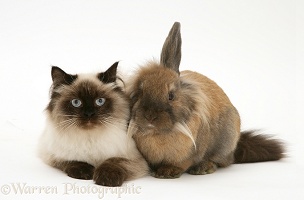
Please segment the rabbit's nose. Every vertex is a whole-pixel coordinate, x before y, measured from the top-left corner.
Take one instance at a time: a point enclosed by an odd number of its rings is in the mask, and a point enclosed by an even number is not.
[[[152,122],[158,117],[154,114],[149,112],[147,114],[146,112],[144,116],[147,121],[151,123]]]

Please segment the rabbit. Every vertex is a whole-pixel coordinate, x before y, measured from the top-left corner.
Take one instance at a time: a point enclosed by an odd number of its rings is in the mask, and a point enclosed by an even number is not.
[[[178,71],[181,59],[181,42],[180,23],[175,21],[163,45],[159,62],[151,61],[141,67],[131,76],[127,86],[127,92],[131,102],[131,117],[128,132],[134,139],[137,147],[149,165],[151,175],[157,178],[178,178],[184,173],[199,175],[214,173],[218,167],[226,167],[234,163],[246,163],[278,160],[284,157],[284,146],[281,140],[271,138],[267,135],[259,134],[254,130],[241,132],[240,127],[241,122],[239,114],[225,93],[216,83],[205,76],[193,71]]]

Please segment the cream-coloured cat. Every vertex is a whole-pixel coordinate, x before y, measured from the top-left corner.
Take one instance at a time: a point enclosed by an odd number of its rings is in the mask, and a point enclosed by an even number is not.
[[[72,75],[66,73],[58,67],[52,67],[52,78],[53,82],[51,90],[51,98],[46,110],[47,119],[45,129],[40,139],[39,148],[39,155],[46,163],[65,172],[68,176],[79,179],[93,179],[96,184],[110,186],[120,186],[124,181],[144,176],[148,173],[148,167],[146,162],[137,149],[133,139],[127,136],[126,132],[130,114],[129,100],[125,94],[123,87],[118,85],[123,81],[117,76],[117,67],[118,63],[114,63],[109,69],[104,72],[95,74],[86,74]]]

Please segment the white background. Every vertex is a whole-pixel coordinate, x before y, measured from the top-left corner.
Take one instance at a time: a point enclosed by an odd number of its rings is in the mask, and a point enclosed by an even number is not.
[[[225,91],[239,111],[242,119],[242,130],[256,128],[285,141],[287,145],[288,158],[275,162],[235,165],[222,169],[211,175],[201,176],[184,175],[179,179],[163,180],[147,177],[125,183],[129,190],[126,194],[122,194],[122,199],[167,199],[171,198],[188,199],[304,199],[304,147],[304,138],[301,125],[303,124],[303,77],[304,73],[303,56],[303,2],[291,0],[227,0],[147,1],[81,0],[67,1],[63,0],[33,1],[0,0],[0,173],[0,199],[63,199],[85,198],[98,199],[92,188],[97,188],[92,181],[83,181],[69,178],[65,174],[46,165],[36,157],[37,140],[43,128],[44,120],[43,111],[48,102],[48,93],[51,82],[50,70],[52,65],[58,66],[70,73],[103,71],[116,61],[120,61],[119,68],[120,73],[131,75],[138,66],[152,59],[158,59],[162,45],[174,21],[180,21],[183,40],[181,70],[188,69],[197,71],[216,81]],[[21,194],[13,189],[19,185],[29,188],[55,187],[57,192],[50,194],[35,190],[34,194]],[[75,190],[64,194],[66,184],[75,184]],[[117,198],[118,194],[108,192],[103,199]],[[82,193],[77,188],[82,188]],[[3,194],[8,191],[8,195]]]

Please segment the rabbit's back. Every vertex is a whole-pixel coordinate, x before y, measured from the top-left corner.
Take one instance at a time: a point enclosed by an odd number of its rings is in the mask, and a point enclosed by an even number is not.
[[[212,115],[216,115],[223,109],[233,106],[227,95],[225,93],[214,81],[203,75],[199,73],[193,71],[187,70],[181,72],[181,79],[182,81],[190,83],[197,86],[206,97],[208,100],[208,102],[204,102],[210,104],[209,108],[211,113],[209,114],[211,114],[210,118]]]

